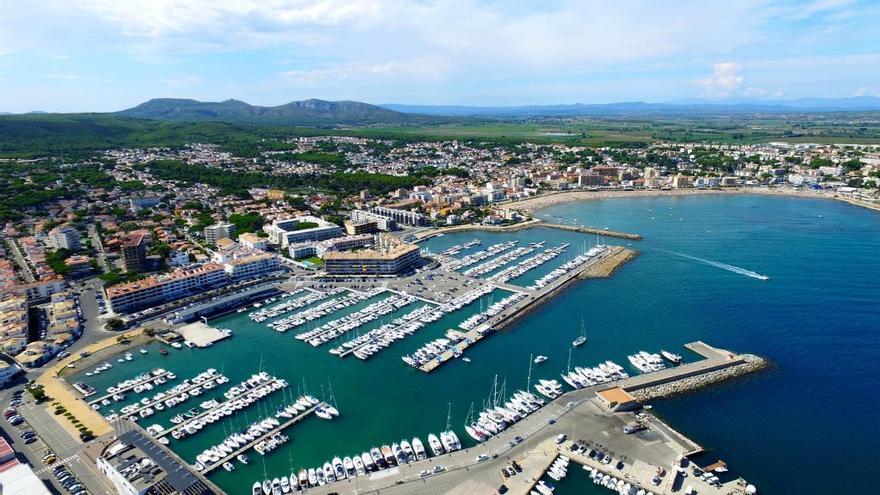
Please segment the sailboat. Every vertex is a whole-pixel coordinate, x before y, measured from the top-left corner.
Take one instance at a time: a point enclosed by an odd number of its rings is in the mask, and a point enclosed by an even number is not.
[[[580,346],[586,343],[587,339],[586,337],[585,326],[582,318],[581,323],[581,332],[580,336],[575,339],[572,343],[573,346],[576,347]]]

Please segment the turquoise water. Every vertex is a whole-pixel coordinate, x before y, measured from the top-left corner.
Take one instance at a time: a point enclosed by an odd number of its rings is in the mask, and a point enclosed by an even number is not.
[[[555,377],[566,365],[571,340],[578,336],[581,317],[587,326],[588,344],[573,352],[572,365],[593,364],[610,358],[627,368],[626,355],[638,350],[678,350],[692,359],[680,346],[697,338],[728,349],[765,355],[774,362],[770,371],[687,396],[657,402],[655,410],[766,493],[835,493],[845,479],[848,490],[865,490],[880,483],[876,460],[878,406],[876,369],[880,358],[878,297],[880,293],[880,213],[830,201],[748,196],[710,197],[626,199],[566,204],[540,212],[561,221],[642,233],[646,240],[631,243],[642,254],[609,279],[579,282],[521,320],[468,350],[472,363],[453,361],[429,376],[408,367],[399,359],[479,310],[480,306],[504,297],[500,292],[430,325],[366,362],[329,355],[330,344],[317,349],[293,339],[296,329],[282,335],[237,313],[211,321],[213,325],[235,329],[235,337],[204,350],[172,350],[170,357],[159,356],[154,345],[150,353],[86,381],[100,389],[147,368],[161,366],[176,372],[181,380],[212,366],[224,372],[235,384],[261,368],[290,381],[292,394],[306,386],[311,394],[326,396],[331,384],[342,416],[331,423],[312,417],[286,430],[293,442],[262,459],[252,453],[252,464],[230,473],[218,471],[210,478],[231,493],[247,493],[252,481],[318,465],[333,457],[357,454],[371,447],[443,430],[451,403],[453,425],[465,441],[462,425],[471,402],[477,406],[488,396],[493,379],[508,380],[508,390],[525,386],[530,354],[545,354],[551,359],[533,370],[533,378]],[[460,253],[459,257],[510,238],[525,243],[544,240],[549,246],[572,242],[567,253],[512,282],[527,285],[596,241],[594,236],[541,228],[506,234],[471,232],[434,238],[426,245],[436,252],[478,237],[484,244]],[[215,426],[190,439],[170,444],[187,461],[224,436],[225,431],[271,414],[284,397],[277,392],[263,405],[252,407],[229,423]],[[572,474],[557,490],[561,495],[604,492]],[[206,395],[141,422],[142,426],[162,422],[211,396]],[[743,269],[771,277],[765,282],[743,274]],[[724,268],[680,255],[733,265]],[[362,328],[361,333],[381,324],[378,320]]]

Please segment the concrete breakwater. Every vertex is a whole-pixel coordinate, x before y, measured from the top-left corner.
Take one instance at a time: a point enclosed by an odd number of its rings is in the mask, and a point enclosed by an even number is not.
[[[764,369],[768,366],[767,360],[761,357],[750,354],[740,354],[739,356],[744,362],[729,367],[653,386],[646,387],[630,392],[633,397],[641,402],[691,392],[719,382],[757,372]]]
[[[590,227],[560,224],[554,223],[543,223],[539,225],[544,227],[589,234],[613,237],[631,240],[641,240],[643,236],[637,234],[615,231],[604,229],[599,229]]]

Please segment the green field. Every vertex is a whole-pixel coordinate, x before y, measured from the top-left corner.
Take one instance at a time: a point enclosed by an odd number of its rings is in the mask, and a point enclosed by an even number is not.
[[[546,143],[564,143],[587,146],[642,146],[658,141],[745,144],[775,141],[833,143],[880,143],[880,113],[875,112],[778,115],[746,114],[706,116],[634,115],[630,116],[526,119],[515,120],[459,119],[455,124],[411,125],[375,125],[359,127],[318,127],[262,126],[216,122],[174,122],[125,118],[106,114],[57,114],[0,116],[0,158],[28,158],[49,156],[86,157],[106,148],[169,146],[177,147],[194,142],[216,143],[237,156],[254,157],[265,151],[290,151],[290,146],[283,140],[303,136],[339,135],[387,139],[401,142],[423,140],[461,140],[513,144],[525,142]],[[298,159],[335,167],[344,167],[344,157],[331,152],[317,151],[278,158]]]

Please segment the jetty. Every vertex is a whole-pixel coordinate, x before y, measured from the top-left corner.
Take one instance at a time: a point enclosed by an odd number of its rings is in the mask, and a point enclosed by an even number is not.
[[[205,468],[202,472],[206,474],[220,467],[225,463],[234,460],[239,455],[252,448],[259,443],[294,424],[304,419],[315,411],[318,406],[312,406],[309,408],[285,422],[281,423],[277,427],[236,450],[227,456]]]

